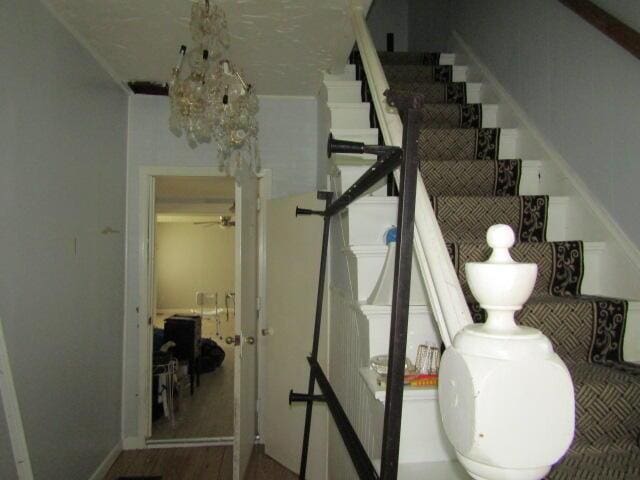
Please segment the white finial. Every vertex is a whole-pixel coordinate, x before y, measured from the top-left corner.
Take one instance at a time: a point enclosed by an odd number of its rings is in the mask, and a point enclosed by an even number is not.
[[[515,243],[515,235],[510,226],[502,224],[498,224],[490,227],[487,232],[486,238],[488,245],[494,250],[487,262],[494,263],[515,263],[510,255],[509,250]]]
[[[487,234],[487,241],[493,252],[487,262],[470,262],[465,265],[467,278],[471,292],[488,314],[487,320],[483,328],[490,330],[513,330],[517,328],[513,315],[515,311],[519,310],[530,295],[533,289],[537,273],[537,264],[518,263],[513,260],[508,249],[513,246],[515,241],[515,236],[510,226],[500,224],[489,227]]]

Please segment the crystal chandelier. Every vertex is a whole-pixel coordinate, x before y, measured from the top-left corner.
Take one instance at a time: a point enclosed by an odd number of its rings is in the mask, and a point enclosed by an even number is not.
[[[221,168],[237,177],[248,170],[258,172],[260,167],[257,145],[258,124],[256,116],[259,108],[257,97],[251,85],[246,82],[241,73],[226,56],[229,42],[225,13],[216,5],[198,0],[192,5],[190,27],[192,39],[195,45],[188,53],[185,45],[181,46],[177,66],[173,68],[169,85],[169,94],[171,110],[170,128],[178,137],[184,133],[190,146],[195,147],[201,143],[215,141],[218,146]]]

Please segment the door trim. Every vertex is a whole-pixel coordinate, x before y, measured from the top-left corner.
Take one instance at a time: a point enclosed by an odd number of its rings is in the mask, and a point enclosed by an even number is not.
[[[138,346],[137,363],[138,369],[137,394],[137,437],[128,438],[126,443],[141,448],[154,448],[158,441],[151,440],[151,397],[150,392],[151,354],[150,342],[152,329],[147,320],[150,312],[149,297],[148,267],[149,255],[148,243],[149,237],[149,226],[153,219],[153,213],[150,209],[149,195],[153,178],[163,176],[208,176],[213,177],[228,176],[216,166],[208,167],[191,167],[141,166],[139,170],[139,191],[138,206],[139,228],[138,236],[139,240],[137,247],[139,251],[138,270],[139,295],[138,328]],[[258,227],[262,233],[266,231],[266,205],[271,193],[272,173],[270,169],[264,169],[258,174],[261,209],[258,216]],[[262,297],[266,290],[266,234],[260,233],[258,249],[259,261],[258,289]],[[264,385],[263,372],[260,366],[260,352],[263,347],[258,339],[258,385]],[[262,310],[256,329],[261,329],[265,319]],[[191,442],[180,439],[173,442],[177,446],[184,446]],[[261,415],[258,406],[258,426],[261,422]],[[201,444],[203,439],[196,439],[194,445]],[[258,392],[259,398],[263,397],[259,388]],[[240,246],[235,241],[235,249]]]

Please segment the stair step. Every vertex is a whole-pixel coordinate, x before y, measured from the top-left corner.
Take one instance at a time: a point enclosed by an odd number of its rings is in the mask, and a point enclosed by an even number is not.
[[[335,129],[353,129],[355,128],[366,129],[370,127],[370,114],[371,104],[360,102],[353,103],[341,102],[333,103],[329,102],[328,105],[331,116],[331,127]]]
[[[626,361],[640,364],[640,301],[628,302],[627,320],[624,341],[624,353]]]
[[[495,159],[513,159],[518,158],[518,129],[475,129],[453,128],[422,128],[420,132],[420,139],[418,143],[418,159],[423,160],[452,160]]]
[[[397,197],[384,197],[363,197],[354,202],[349,208],[345,217],[348,244],[352,246],[357,245],[383,245],[384,233],[397,222]],[[566,236],[566,219],[569,197],[553,196],[549,198],[549,208],[547,222],[547,241],[557,241],[572,240]]]
[[[325,80],[324,83],[327,89],[329,102],[356,102],[361,101],[361,81],[331,80]],[[465,85],[467,103],[482,103],[482,83],[476,82],[467,82]]]
[[[435,66],[429,65],[383,65],[388,82],[392,87],[397,86],[401,88],[401,85],[408,83],[413,84],[417,82],[465,82],[467,79],[468,66],[443,66],[439,65]]]
[[[379,277],[383,267],[388,247],[381,243],[377,245],[352,245],[348,250],[348,257],[352,258],[354,279],[358,281],[357,291],[359,301],[367,301]],[[586,295],[596,295],[601,289],[600,267],[605,249],[605,244],[601,242],[583,242],[583,250],[584,276],[582,282],[582,292]],[[422,302],[423,296],[415,297],[412,291],[412,304],[418,304]],[[422,285],[418,278],[412,278],[412,289],[414,283]],[[359,219],[358,224],[363,225],[363,221]],[[465,268],[462,264],[459,268]]]
[[[375,157],[371,156],[335,155],[332,162],[335,166],[335,171],[339,178],[336,184],[336,194],[339,195],[348,189],[375,161]],[[522,164],[520,182],[520,195],[537,195],[541,194],[540,187],[541,182],[540,177],[543,165],[542,162],[535,160],[524,160]],[[386,182],[382,181],[371,194],[382,196],[386,196]]]
[[[378,145],[378,128],[331,128],[330,130],[334,138],[341,140],[345,140],[359,142],[363,142],[369,145]]]
[[[380,60],[383,65],[438,65],[455,65],[455,54],[451,53],[425,52],[390,52],[382,51],[378,53]],[[437,55],[437,61],[434,61],[434,56]]]
[[[525,263],[535,263],[539,266],[538,273],[532,296],[540,295],[547,296],[552,291],[554,295],[562,296],[567,295],[580,295],[597,294],[600,290],[600,268],[605,246],[605,242],[536,242],[516,243],[510,250],[511,255],[516,262]],[[454,266],[463,291],[468,298],[472,297],[467,281],[465,265],[470,262],[485,262],[491,253],[491,248],[484,242],[462,242],[447,244],[449,251],[454,260]],[[557,265],[565,265],[564,269],[558,269]]]
[[[344,71],[340,73],[324,73],[324,81],[356,81],[356,69],[354,64],[348,64],[344,66]]]
[[[431,199],[444,239],[448,242],[484,242],[487,229],[495,223],[505,223],[511,225],[519,241],[552,241],[573,240],[568,238],[566,225],[569,197],[527,197],[439,196]],[[546,209],[546,222],[542,219]],[[546,238],[544,236],[546,225]]]
[[[327,90],[328,102],[332,103],[339,102],[355,103],[362,101],[361,92],[361,81],[330,80],[325,80],[324,83]]]

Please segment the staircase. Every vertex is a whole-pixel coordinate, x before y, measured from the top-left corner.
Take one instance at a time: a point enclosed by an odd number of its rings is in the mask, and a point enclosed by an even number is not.
[[[606,296],[611,294],[606,254],[608,245],[600,239],[577,238],[572,227],[578,206],[560,189],[546,192],[545,187],[562,181],[549,182],[546,158],[523,159],[519,129],[500,128],[500,107],[485,94],[482,83],[468,82],[469,68],[456,64],[455,54],[401,53],[379,53],[391,91],[388,99],[401,111],[410,107],[421,110],[422,128],[419,142],[420,168],[425,186],[474,321],[483,322],[483,311],[474,303],[465,280],[464,263],[485,260],[490,252],[484,241],[487,228],[498,222],[512,226],[518,242],[511,252],[516,261],[538,263],[539,272],[533,296],[517,317],[520,323],[538,328],[552,340],[555,349],[570,369],[575,387],[577,420],[575,439],[568,454],[551,472],[548,479],[640,479],[640,366],[625,362],[625,324],[635,330],[640,323],[640,303]],[[338,351],[336,362],[346,360],[352,370],[357,369],[367,389],[361,390],[353,376],[343,386],[342,396],[353,399],[353,415],[358,418],[355,425],[369,440],[370,455],[376,456],[376,427],[356,412],[363,407],[378,408],[368,399],[356,399],[366,393],[378,402],[384,402],[384,390],[375,383],[365,362],[370,356],[387,353],[390,309],[366,304],[382,268],[386,252],[383,233],[396,222],[396,198],[386,196],[386,185],[380,185],[371,195],[356,202],[341,219],[341,235],[333,245],[339,245],[346,267],[344,282],[334,275],[334,289],[359,319],[352,327],[345,325],[336,335],[366,336],[356,355],[345,359]],[[426,390],[405,390],[399,478],[447,478],[469,478],[456,462],[455,455],[442,430],[435,392]],[[337,138],[378,144],[379,130],[370,127],[371,104],[362,102],[362,82],[357,80],[354,65],[348,65],[343,73],[324,78],[333,135]],[[419,272],[414,268],[407,354],[413,360],[419,343],[441,341]],[[340,194],[371,165],[371,159],[344,155],[333,158],[332,190]]]

